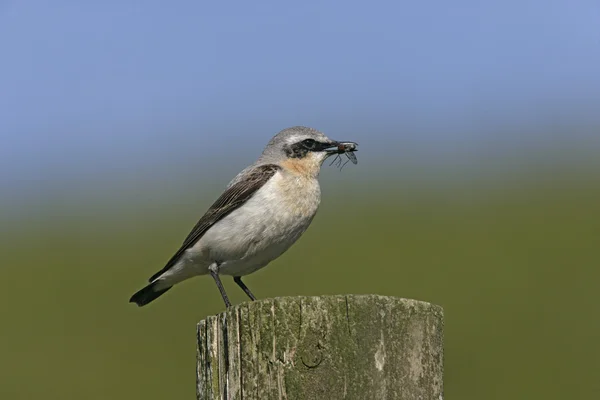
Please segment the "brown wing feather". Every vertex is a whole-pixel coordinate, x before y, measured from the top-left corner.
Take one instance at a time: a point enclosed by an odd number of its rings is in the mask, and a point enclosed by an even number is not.
[[[174,265],[182,254],[189,248],[194,245],[211,226],[242,205],[251,198],[253,194],[265,184],[280,168],[277,165],[271,164],[256,167],[250,171],[246,177],[229,187],[225,191],[214,203],[201,218],[190,232],[177,252],[171,258],[163,268],[149,279],[150,283],[161,275]]]

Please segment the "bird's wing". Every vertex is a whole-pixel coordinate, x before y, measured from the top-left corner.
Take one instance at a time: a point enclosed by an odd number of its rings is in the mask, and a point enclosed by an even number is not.
[[[185,239],[182,245],[166,264],[164,268],[152,276],[149,281],[153,281],[173,266],[187,249],[194,245],[210,227],[246,202],[281,168],[274,164],[268,164],[255,167],[247,171],[243,177],[236,178],[237,182],[229,186],[225,191],[215,202],[200,219]]]

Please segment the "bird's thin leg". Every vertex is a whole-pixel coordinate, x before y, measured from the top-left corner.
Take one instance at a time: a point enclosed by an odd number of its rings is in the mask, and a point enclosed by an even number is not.
[[[219,276],[218,273],[218,266],[217,264],[213,264],[209,269],[211,275],[215,281],[216,284],[225,303],[226,307],[227,308],[231,307],[231,304],[226,293]]]
[[[255,297],[249,289],[242,281],[240,276],[235,276],[234,278],[234,282],[241,288],[252,301],[255,301],[256,299]]]

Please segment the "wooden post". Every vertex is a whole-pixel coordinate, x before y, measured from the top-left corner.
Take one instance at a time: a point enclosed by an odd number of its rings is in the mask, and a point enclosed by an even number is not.
[[[212,316],[198,323],[197,397],[202,400],[233,399],[254,400],[281,399],[297,400],[373,399],[377,400],[398,399],[443,400],[443,311],[441,307],[419,301],[373,295],[276,298],[240,304],[216,316]]]

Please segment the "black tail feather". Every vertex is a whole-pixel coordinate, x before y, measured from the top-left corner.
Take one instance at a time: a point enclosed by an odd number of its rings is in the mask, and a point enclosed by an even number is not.
[[[168,287],[164,289],[156,290],[156,282],[148,285],[134,294],[128,302],[135,303],[140,307],[145,305],[151,302],[169,290],[172,287]]]

